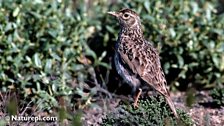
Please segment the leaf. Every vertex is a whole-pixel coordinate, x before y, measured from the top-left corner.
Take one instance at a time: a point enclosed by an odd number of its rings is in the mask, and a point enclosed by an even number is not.
[[[52,60],[51,59],[47,59],[46,62],[44,70],[45,68],[45,72],[50,72],[50,71],[52,67]]]
[[[88,47],[86,50],[86,55],[88,56],[92,56],[94,59],[95,61],[97,58],[97,56],[95,52]]]
[[[212,58],[212,60],[214,64],[218,69],[220,67],[219,63],[220,65],[219,61],[220,59],[216,56],[218,55],[213,55]]]
[[[61,57],[59,56],[54,52],[53,51],[50,55],[55,59],[59,61],[61,61]]]
[[[108,52],[104,51],[103,52],[99,58],[97,59],[101,62],[104,57],[105,57],[107,53]]]
[[[72,70],[75,71],[79,71],[84,69],[85,68],[83,64],[73,64],[72,66]]]
[[[36,53],[34,55],[34,65],[35,63],[36,67],[41,68],[42,67],[40,57],[39,59],[39,55],[40,54]]]
[[[16,17],[19,13],[20,9],[21,8],[17,7],[16,8],[13,12],[13,17]]]
[[[169,31],[172,38],[174,38],[176,35],[176,33],[173,28],[170,28]]]
[[[111,69],[111,67],[108,63],[100,62],[99,65],[104,67],[108,69]]]
[[[177,55],[178,62],[179,66],[179,68],[182,68],[184,65],[184,59],[181,57],[183,56]]]
[[[149,1],[147,0],[144,2],[144,6],[147,11],[150,12],[150,6],[151,6]]]
[[[110,33],[114,33],[115,31],[112,27],[107,25],[106,28]]]
[[[190,3],[192,8],[192,13],[195,14],[197,13],[199,9],[198,4],[197,2],[192,2]]]
[[[31,64],[32,64],[32,61],[30,57],[29,56],[25,56],[26,60]]]

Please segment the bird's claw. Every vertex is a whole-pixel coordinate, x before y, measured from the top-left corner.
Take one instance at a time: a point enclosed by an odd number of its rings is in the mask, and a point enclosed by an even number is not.
[[[138,104],[139,103],[134,103],[134,109],[137,109],[139,107]]]

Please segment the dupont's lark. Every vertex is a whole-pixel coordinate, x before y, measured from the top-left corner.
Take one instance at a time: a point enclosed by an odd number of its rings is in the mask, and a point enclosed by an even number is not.
[[[141,93],[141,89],[139,87],[141,84],[141,80],[145,81],[149,85],[164,96],[166,100],[173,112],[178,119],[178,115],[174,105],[170,97],[167,87],[167,83],[161,66],[159,54],[156,48],[153,47],[148,41],[144,39],[143,32],[141,28],[141,22],[138,14],[133,11],[129,9],[123,9],[117,12],[107,12],[111,15],[114,16],[118,19],[120,26],[120,31],[118,39],[115,48],[115,55],[114,59],[117,72],[126,82],[133,86],[133,92],[139,91],[137,97],[135,98],[134,107],[138,106],[137,102],[139,97]]]

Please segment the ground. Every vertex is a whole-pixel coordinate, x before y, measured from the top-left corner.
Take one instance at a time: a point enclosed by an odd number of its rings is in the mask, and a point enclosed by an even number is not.
[[[178,92],[179,93],[171,93],[172,100],[173,100],[176,107],[183,110],[189,114],[193,120],[195,126],[223,126],[224,124],[224,107],[217,108],[217,107],[212,106],[211,102],[211,98],[206,91],[200,91],[202,92],[198,92],[195,96],[195,100],[194,104],[190,107],[187,107],[185,100],[186,99],[186,95],[187,94]],[[83,119],[84,125],[99,125],[100,122],[102,122],[102,118],[105,117],[106,113],[110,111],[112,111],[118,107],[120,100],[121,100],[128,97],[124,97],[109,99],[105,100],[101,100],[97,101],[98,107],[89,108],[84,111],[84,115]]]

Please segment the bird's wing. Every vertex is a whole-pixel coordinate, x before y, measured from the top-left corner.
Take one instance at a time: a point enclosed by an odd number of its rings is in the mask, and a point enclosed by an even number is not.
[[[166,97],[165,98],[171,109],[174,113],[174,114],[178,119],[178,115],[176,111],[175,107],[170,97],[170,95],[168,91],[166,81],[163,70],[162,70],[158,51],[151,45],[147,43],[140,44],[136,44],[136,41],[133,41],[127,38],[127,40],[121,42],[125,42],[120,45],[118,49],[118,53],[119,53],[123,63],[124,64],[135,74],[140,76],[140,78],[146,82],[156,90]]]
[[[169,96],[169,93],[166,86],[166,81],[163,70],[162,71],[160,60],[158,51],[151,45],[147,43],[144,42],[143,44],[137,44],[136,42],[132,42],[132,40],[128,39],[127,38],[126,43],[124,39],[123,41],[124,43],[119,47],[118,51],[123,61],[132,71],[134,73],[138,75],[146,82],[162,94],[166,96]]]

